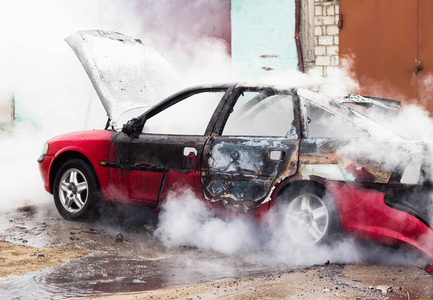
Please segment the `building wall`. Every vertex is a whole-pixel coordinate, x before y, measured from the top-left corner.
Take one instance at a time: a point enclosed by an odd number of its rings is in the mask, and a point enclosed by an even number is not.
[[[232,39],[231,45],[232,47],[232,62],[234,71],[240,80],[254,80],[259,79],[270,73],[298,69],[298,58],[295,37],[295,1],[291,0],[231,0],[231,7]]]
[[[305,71],[307,73],[315,72],[325,77],[333,72],[339,66],[339,29],[338,25],[339,19],[339,7],[338,0],[302,0],[301,4],[302,10],[301,33],[302,37],[301,40]]]

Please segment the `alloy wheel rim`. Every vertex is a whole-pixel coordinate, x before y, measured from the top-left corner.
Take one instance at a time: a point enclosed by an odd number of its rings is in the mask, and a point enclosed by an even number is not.
[[[88,200],[88,184],[87,179],[81,171],[75,168],[71,168],[66,171],[61,178],[60,182],[59,191],[59,195],[60,201],[62,205],[65,210],[71,213],[78,213],[83,210]]]
[[[286,220],[290,223],[290,228],[294,229],[291,235],[297,243],[304,245],[313,245],[319,242],[325,235],[328,230],[329,224],[329,211],[324,201],[316,195],[312,194],[302,194],[292,200],[288,206],[286,213]]]

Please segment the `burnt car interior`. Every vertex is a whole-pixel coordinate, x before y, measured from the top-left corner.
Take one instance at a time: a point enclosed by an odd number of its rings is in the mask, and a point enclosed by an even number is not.
[[[324,108],[318,106],[305,98],[301,97],[304,109],[306,112],[307,119],[306,124],[306,135],[310,138],[318,138],[322,137],[331,138],[368,138],[369,134],[363,129],[356,126],[351,122],[349,122],[340,116],[328,111]]]
[[[244,90],[238,98],[225,124],[222,135],[229,136],[268,136],[283,137],[288,136],[292,138],[297,137],[293,122],[294,122],[293,94],[278,94],[274,91],[270,90],[261,91],[253,90]]]

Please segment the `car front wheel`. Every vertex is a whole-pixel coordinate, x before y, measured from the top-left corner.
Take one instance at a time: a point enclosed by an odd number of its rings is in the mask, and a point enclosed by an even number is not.
[[[295,189],[290,189],[284,192],[279,198],[279,202],[277,208],[278,219],[280,224],[284,230],[286,235],[296,244],[303,245],[313,245],[327,243],[331,242],[336,237],[340,230],[338,213],[331,195],[326,194],[324,189],[313,187],[303,187]]]
[[[56,176],[53,189],[55,204],[57,209],[62,217],[68,220],[84,220],[93,218],[96,214],[96,210],[99,198],[99,189],[96,175],[92,167],[86,162],[80,159],[72,159],[63,164]]]

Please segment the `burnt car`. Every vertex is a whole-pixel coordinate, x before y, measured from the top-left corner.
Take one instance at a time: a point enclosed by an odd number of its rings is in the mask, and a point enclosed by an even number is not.
[[[89,50],[102,41],[107,44],[135,47],[133,51],[149,53],[140,41],[119,34],[99,31],[78,32],[67,40],[78,56],[92,81],[109,117],[106,129],[71,133],[52,138],[45,144],[42,155],[38,161],[46,190],[54,195],[55,206],[65,219],[76,220],[92,217],[101,201],[116,201],[137,203],[158,209],[170,190],[189,188],[199,197],[211,205],[255,216],[269,215],[301,232],[303,244],[316,244],[329,240],[339,230],[364,238],[390,244],[411,244],[433,258],[433,237],[431,212],[431,173],[429,159],[430,148],[426,143],[407,140],[366,116],[371,108],[389,113],[398,113],[400,107],[397,101],[353,95],[327,97],[315,89],[281,87],[243,83],[208,85],[185,89],[148,108],[123,124],[119,123],[122,109],[113,114],[114,103],[125,95],[127,99],[136,93],[140,103],[146,100],[141,94],[145,86],[138,87],[125,79],[133,80],[118,69],[124,66],[121,61],[116,68],[106,68],[107,75],[100,74],[105,69],[98,65],[101,61]],[[104,51],[103,60],[111,61]]]

